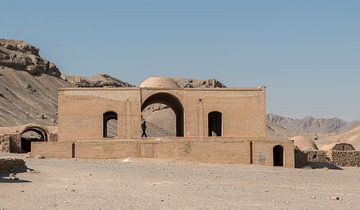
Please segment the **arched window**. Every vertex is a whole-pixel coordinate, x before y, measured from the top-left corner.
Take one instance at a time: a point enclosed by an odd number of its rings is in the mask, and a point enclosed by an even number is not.
[[[117,136],[117,119],[118,121],[117,113],[110,111],[112,112],[108,112],[104,113],[103,118],[103,137],[106,138],[113,138]]]
[[[276,166],[284,166],[283,159],[283,146],[279,145],[276,145],[273,149],[273,165]]]
[[[210,112],[208,115],[208,136],[222,136],[222,113],[217,111],[213,111],[215,112]]]

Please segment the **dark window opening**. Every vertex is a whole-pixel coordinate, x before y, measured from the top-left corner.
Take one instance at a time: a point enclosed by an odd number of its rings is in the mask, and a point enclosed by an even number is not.
[[[222,136],[222,114],[219,112],[210,112],[208,115],[208,136]]]
[[[273,162],[274,166],[284,166],[283,159],[284,154],[283,153],[283,147],[280,145],[278,145],[273,148]]]
[[[103,116],[103,137],[106,138],[113,138],[117,136],[117,119],[118,121],[117,113],[113,112],[105,112]]]
[[[72,143],[72,158],[75,158],[75,143]]]

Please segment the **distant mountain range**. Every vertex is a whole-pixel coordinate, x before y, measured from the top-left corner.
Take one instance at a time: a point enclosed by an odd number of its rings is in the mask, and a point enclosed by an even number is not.
[[[310,116],[306,117],[302,119],[295,119],[283,117],[275,114],[267,114],[268,122],[284,128],[291,131],[298,133],[340,133],[348,131],[360,126],[360,121],[347,122],[341,119],[336,118],[326,119],[317,119]]]

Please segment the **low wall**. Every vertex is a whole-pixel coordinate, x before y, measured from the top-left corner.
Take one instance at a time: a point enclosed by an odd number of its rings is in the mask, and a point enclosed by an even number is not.
[[[72,158],[74,155],[73,149],[74,150],[72,142],[32,142],[31,149],[32,150],[30,154],[32,158],[33,157],[42,156],[40,157],[55,158],[63,159]]]
[[[244,164],[251,164],[273,166],[273,147],[277,145],[283,146],[284,150],[284,167],[294,168],[294,146],[292,141],[253,140],[216,139],[212,138],[199,140],[178,138],[169,139],[129,140],[110,140],[67,142],[33,142],[31,156],[34,157],[38,155],[48,158],[69,158],[73,157],[83,159],[120,159],[129,157],[152,158],[157,158],[176,159],[215,163]]]
[[[82,159],[94,159],[98,158],[101,159],[118,159],[130,157],[137,157],[138,145],[136,141],[113,141],[110,140],[106,141],[98,142],[100,141],[78,142],[75,143],[75,157]]]
[[[345,167],[360,167],[360,151],[353,151],[355,150],[349,151],[345,151],[331,150],[329,151],[310,151],[306,152],[307,156],[309,162],[324,162],[333,164],[338,166]]]
[[[250,159],[249,142],[245,141],[230,142],[216,141],[182,141],[176,140],[174,141],[100,141],[78,142],[75,143],[75,157],[84,159],[88,158],[91,159],[95,158],[108,159],[125,158],[130,157],[153,158],[181,159],[215,163],[233,163],[250,164]]]
[[[329,151],[329,155],[332,163],[333,163],[336,165],[346,167],[360,167],[360,151],[337,151],[333,150],[335,151]]]

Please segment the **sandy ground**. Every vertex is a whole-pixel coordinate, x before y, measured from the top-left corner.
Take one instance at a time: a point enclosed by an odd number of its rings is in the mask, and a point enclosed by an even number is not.
[[[0,187],[0,209],[197,209],[201,208],[210,209],[328,209],[358,209],[360,205],[360,168],[348,168],[344,170],[310,169],[290,169],[254,166],[210,164],[151,159],[99,160],[60,160],[26,159],[26,163],[28,167],[36,170],[36,172],[19,173],[15,175],[20,180],[16,181],[9,180],[6,174],[2,173]]]

